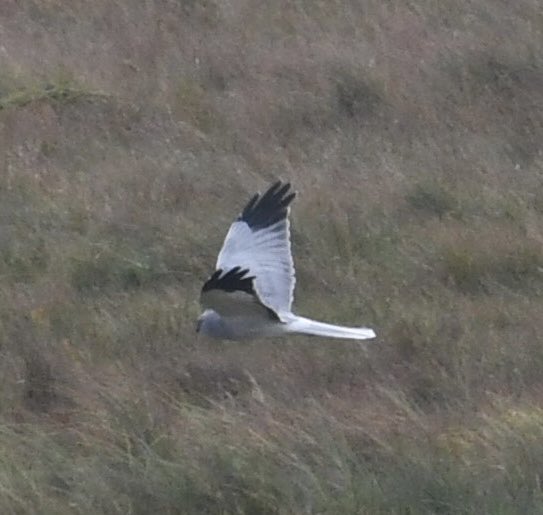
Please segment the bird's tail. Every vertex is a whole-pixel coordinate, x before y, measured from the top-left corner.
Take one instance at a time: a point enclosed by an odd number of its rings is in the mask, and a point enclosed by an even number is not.
[[[287,331],[291,333],[312,335],[336,338],[362,340],[375,338],[375,333],[372,329],[364,327],[346,327],[334,325],[316,321],[306,318],[297,316],[287,323]]]

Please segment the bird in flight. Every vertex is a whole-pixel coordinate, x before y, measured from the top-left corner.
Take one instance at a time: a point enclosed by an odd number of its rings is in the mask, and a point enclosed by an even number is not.
[[[204,310],[197,323],[197,332],[213,337],[233,340],[301,334],[337,338],[361,340],[375,338],[373,329],[362,327],[345,327],[316,321],[293,314],[291,308],[295,283],[295,273],[291,250],[289,223],[289,206],[296,194],[291,189],[290,183],[278,181],[269,188],[264,195],[255,194],[231,226],[217,259],[216,270],[202,287],[201,302]]]

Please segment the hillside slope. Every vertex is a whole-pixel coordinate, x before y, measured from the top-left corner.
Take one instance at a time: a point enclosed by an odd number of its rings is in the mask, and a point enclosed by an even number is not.
[[[0,159],[0,513],[259,513],[396,513],[542,513],[540,474],[543,463],[543,180],[543,15],[539,1],[375,1],[279,2],[138,0],[29,0],[3,2],[0,8]],[[363,324],[375,328],[379,339],[366,345],[299,337],[281,341],[211,342],[195,337],[200,285],[211,272],[226,229],[251,194],[278,177],[292,181],[299,193],[292,211],[293,250],[297,271],[296,309],[300,314],[347,325]]]

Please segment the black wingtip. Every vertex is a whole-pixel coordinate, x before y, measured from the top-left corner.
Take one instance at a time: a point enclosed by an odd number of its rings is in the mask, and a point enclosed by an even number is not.
[[[297,194],[291,191],[291,186],[290,182],[284,183],[279,179],[261,196],[257,194],[253,196],[242,212],[238,220],[243,221],[248,224],[251,229],[256,230],[267,228],[286,218],[288,214],[288,207]]]
[[[249,274],[249,270],[236,266],[223,274],[223,269],[217,269],[202,287],[202,293],[216,289],[231,293],[235,291],[242,291],[249,294],[254,294],[254,289],[253,284],[254,276],[246,276]]]

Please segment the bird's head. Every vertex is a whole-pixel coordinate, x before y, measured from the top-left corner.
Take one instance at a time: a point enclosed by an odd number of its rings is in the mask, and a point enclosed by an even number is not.
[[[198,318],[196,322],[196,332],[199,333],[214,336],[218,334],[221,334],[220,331],[222,324],[222,320],[219,314],[214,311],[210,309],[206,309]]]

